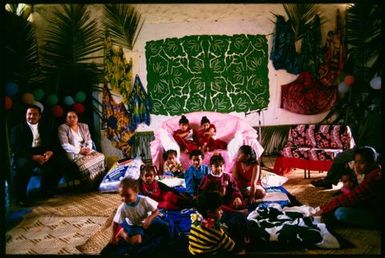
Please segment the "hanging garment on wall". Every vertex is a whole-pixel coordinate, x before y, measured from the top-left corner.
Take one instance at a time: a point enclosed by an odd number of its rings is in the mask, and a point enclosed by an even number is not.
[[[336,27],[334,31],[329,31],[327,37],[324,49],[325,51],[324,63],[320,66],[319,73],[320,81],[323,85],[328,86],[336,85],[338,82],[337,80],[339,75],[342,73],[346,59],[346,46],[342,39],[343,38],[340,19],[339,11],[337,9]]]
[[[131,117],[130,124],[130,131],[135,131],[138,125],[143,122],[150,126],[150,109],[151,111],[150,99],[145,90],[138,75],[136,75],[135,80],[130,97],[129,101],[129,105]]]
[[[299,63],[299,56],[296,52],[294,38],[294,33],[289,23],[285,21],[284,17],[280,15],[276,15],[277,20],[276,25],[273,41],[270,58],[272,61],[273,65],[276,70],[282,69],[286,69],[288,73],[297,74],[300,72]]]
[[[179,38],[170,38],[162,40],[150,41],[146,43],[147,81],[147,87],[152,103],[152,114],[177,115],[195,111],[244,112],[266,108],[269,102],[268,61],[268,48],[266,36],[262,35],[248,35],[242,34],[233,36],[219,35],[196,35]]]
[[[130,119],[130,115],[126,109],[123,103],[118,104],[113,100],[110,92],[106,84],[105,86],[104,84],[103,93],[102,109],[103,115],[103,127],[106,131],[107,138],[111,141],[113,146],[121,150],[126,157],[130,157],[131,145],[131,139],[134,133],[129,129]]]
[[[128,62],[126,61],[122,47],[113,47],[110,37],[107,37],[105,41],[104,76],[105,81],[109,82],[113,91],[117,90],[123,97],[125,103],[127,103],[132,89],[131,81],[132,77],[131,73],[132,61]]]
[[[281,108],[288,110],[295,113],[308,115],[317,114],[324,112],[328,110],[334,105],[337,98],[337,92],[336,87],[326,87],[320,84],[315,80],[309,72],[302,72],[295,81],[285,85],[281,85]]]

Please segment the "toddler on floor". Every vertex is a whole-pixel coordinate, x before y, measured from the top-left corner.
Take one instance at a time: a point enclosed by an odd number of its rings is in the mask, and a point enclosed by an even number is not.
[[[209,172],[209,167],[206,165],[202,164],[202,160],[204,159],[204,155],[201,150],[195,150],[190,153],[190,158],[192,165],[186,170],[185,175],[186,192],[195,199],[197,194],[198,188],[203,177],[207,175]]]

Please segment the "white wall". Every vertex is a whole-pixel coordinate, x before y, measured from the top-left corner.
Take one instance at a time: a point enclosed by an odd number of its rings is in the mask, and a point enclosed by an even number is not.
[[[275,28],[275,19],[272,13],[286,15],[281,4],[136,4],[135,6],[144,19],[144,24],[132,52],[126,52],[126,56],[133,58],[134,64],[133,73],[139,75],[145,88],[147,84],[146,78],[147,74],[146,70],[145,47],[146,42],[152,40],[156,40],[173,37],[182,37],[188,35],[211,34],[223,35],[244,34],[262,34],[267,35],[269,47],[269,56],[273,38],[272,34]],[[301,115],[290,112],[280,108],[280,86],[291,82],[298,76],[287,73],[285,70],[275,70],[270,60],[268,64],[269,75],[270,102],[267,109],[261,112],[261,121],[262,125],[272,125],[306,123],[318,122],[324,118],[326,113],[315,115]],[[322,35],[324,36],[329,30],[334,29],[336,12],[338,7],[343,13],[347,4],[325,4],[320,6],[322,13],[326,18],[326,22],[322,27]],[[164,116],[152,115],[152,121],[150,126],[140,125],[138,129],[140,131],[152,130],[158,127],[168,117]],[[246,119],[252,126],[257,126],[259,116],[256,112],[246,115]],[[244,113],[238,115],[245,118]]]

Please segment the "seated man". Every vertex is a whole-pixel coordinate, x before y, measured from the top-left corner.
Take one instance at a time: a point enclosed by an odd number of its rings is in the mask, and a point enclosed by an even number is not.
[[[56,148],[54,148],[53,137],[52,131],[49,131],[43,124],[39,123],[41,118],[41,111],[40,107],[33,105],[29,105],[26,111],[26,122],[18,125],[13,128],[11,134],[11,148],[14,155],[15,169],[15,186],[16,192],[15,194],[17,203],[22,206],[29,206],[33,204],[27,199],[27,186],[35,168],[40,168],[42,172],[41,175],[41,192],[44,197],[49,197],[53,195],[54,191],[65,171],[71,170],[71,165],[64,157],[60,156]]]

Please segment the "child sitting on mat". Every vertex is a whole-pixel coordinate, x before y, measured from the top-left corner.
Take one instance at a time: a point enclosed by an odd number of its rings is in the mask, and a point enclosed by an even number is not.
[[[185,174],[185,178],[186,192],[195,199],[196,197],[198,188],[203,177],[207,175],[209,172],[209,167],[206,165],[202,164],[203,158],[204,160],[204,155],[202,151],[200,150],[195,150],[190,153],[191,166],[186,170]]]
[[[138,196],[139,185],[137,180],[130,178],[123,178],[120,183],[119,188],[119,193],[122,198],[122,204],[119,206],[113,219],[112,235],[110,241],[111,244],[117,244],[120,238],[133,245],[141,244],[144,233],[151,225],[158,222],[162,222],[158,216],[161,212],[157,209],[158,203],[149,197],[145,196]]]
[[[167,150],[163,155],[164,162],[163,167],[163,175],[170,176],[180,177],[184,177],[184,172],[185,172],[181,164],[182,163],[177,162],[177,151],[175,150]]]
[[[242,195],[233,177],[229,174],[223,173],[224,167],[224,159],[220,154],[216,154],[211,157],[210,162],[210,173],[203,178],[200,184],[198,192],[198,197],[201,192],[206,191],[215,191],[219,192],[223,199],[223,203],[221,207],[223,211],[228,212],[236,212],[241,213],[246,215],[248,211],[246,208]]]
[[[260,199],[264,197],[266,193],[264,189],[260,184],[261,179],[258,161],[257,162],[255,151],[248,145],[244,145],[239,148],[236,159],[237,159],[235,164],[233,168],[232,174],[244,198],[247,199],[248,204],[254,203],[256,199]]]
[[[144,195],[148,196],[158,202],[158,208],[163,209],[172,210],[176,210],[184,208],[191,207],[191,203],[192,199],[186,194],[181,194],[172,188],[156,180],[155,177],[157,173],[155,167],[150,165],[142,165],[140,169],[141,171],[141,177],[139,181],[139,192]]]

